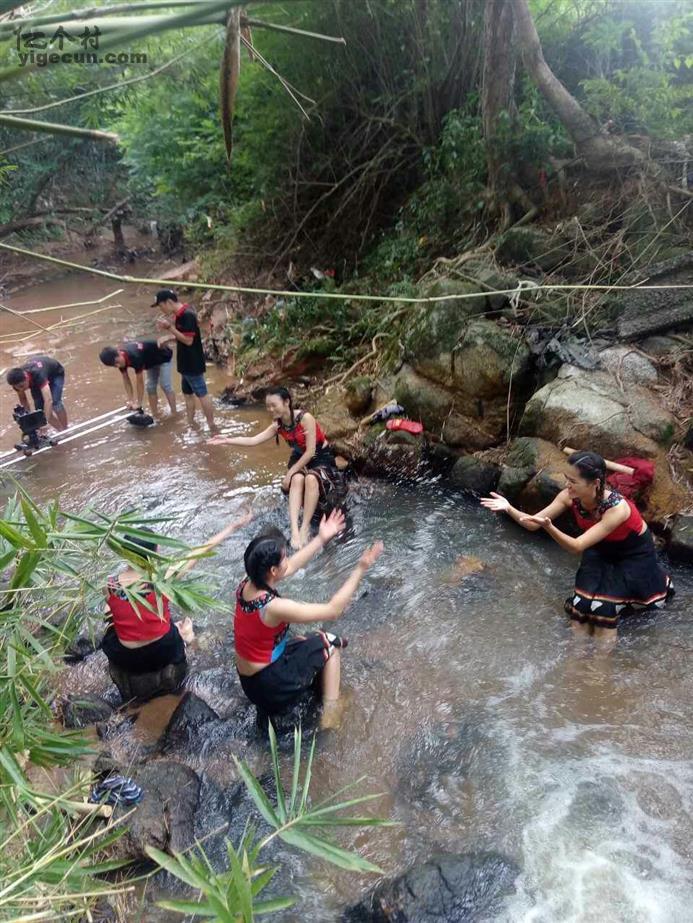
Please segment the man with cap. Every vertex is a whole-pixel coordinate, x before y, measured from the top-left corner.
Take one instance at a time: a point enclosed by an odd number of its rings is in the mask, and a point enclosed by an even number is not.
[[[144,372],[146,372],[146,388],[151,414],[156,417],[158,410],[158,399],[157,388],[161,387],[166,397],[172,414],[177,413],[176,400],[171,379],[172,350],[166,346],[161,346],[152,339],[123,342],[119,347],[107,346],[100,351],[100,360],[104,365],[117,368],[121,373],[129,409],[136,410],[142,407],[144,391]],[[130,375],[130,368],[135,372],[135,390]]]
[[[180,303],[177,295],[174,291],[165,289],[158,292],[153,307],[159,307],[165,316],[157,320],[157,326],[167,332],[159,341],[159,345],[175,341],[177,345],[177,367],[182,379],[182,391],[185,399],[188,422],[193,424],[195,413],[195,398],[198,399],[212,433],[219,432],[214,422],[214,409],[212,399],[208,392],[205,377],[206,367],[200,329],[195,311],[186,303]]]
[[[10,368],[6,375],[6,381],[14,389],[23,408],[27,411],[31,411],[27,393],[31,394],[35,410],[44,410],[47,422],[60,431],[66,429],[68,424],[67,414],[62,398],[65,376],[65,371],[61,363],[52,357],[45,355],[39,355],[30,359],[20,367]]]

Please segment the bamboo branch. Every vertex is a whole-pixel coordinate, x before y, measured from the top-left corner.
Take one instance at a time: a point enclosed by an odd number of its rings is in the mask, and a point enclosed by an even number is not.
[[[242,24],[258,28],[271,30],[325,41],[339,44],[346,45],[346,40],[342,37],[330,36],[283,25],[279,25],[248,17],[242,17]]]
[[[16,129],[31,131],[37,131],[61,135],[73,136],[114,143],[119,143],[119,137],[116,133],[81,128],[74,126],[17,118],[12,116],[8,116],[0,112],[0,123]]]
[[[204,5],[205,0],[152,0],[152,2],[132,3],[111,6],[94,7],[85,10],[79,9],[54,13],[32,17],[16,18],[0,24],[0,40],[3,32],[13,33],[18,27],[24,30],[41,25],[62,24],[76,20],[87,20],[111,14],[136,13],[143,10],[198,6]]]
[[[0,304],[0,310],[3,310],[15,316],[22,317],[20,313],[11,308],[10,308],[3,304]],[[29,318],[28,321],[33,325],[44,332],[48,332],[48,328]]]

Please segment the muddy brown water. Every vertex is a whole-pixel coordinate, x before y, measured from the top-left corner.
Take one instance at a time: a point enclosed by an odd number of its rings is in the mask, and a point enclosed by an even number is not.
[[[350,571],[365,543],[381,537],[387,550],[365,580],[366,603],[344,621],[351,643],[344,657],[344,682],[354,693],[344,729],[319,748],[314,773],[316,799],[365,774],[360,792],[384,792],[382,800],[366,810],[398,821],[397,827],[340,834],[340,841],[357,848],[391,875],[437,851],[497,850],[513,858],[522,870],[515,893],[494,919],[537,923],[605,921],[672,923],[693,920],[693,714],[693,641],[689,615],[693,581],[690,570],[673,569],[679,594],[665,613],[628,623],[613,654],[605,655],[573,638],[561,611],[577,561],[541,537],[529,536],[434,480],[416,484],[361,481],[352,493],[353,537],[329,550],[284,590],[296,598],[324,599]],[[205,446],[203,430],[189,431],[181,418],[142,432],[120,423],[16,465],[13,470],[38,501],[59,497],[65,507],[75,509],[91,504],[111,513],[127,508],[176,517],[170,531],[195,543],[219,529],[247,497],[255,499],[261,521],[286,522],[277,486],[286,463],[286,450],[273,444],[246,452]],[[65,399],[71,421],[97,416],[121,403],[119,374],[99,365],[98,348],[123,337],[152,334],[151,291],[130,287],[114,300],[122,306],[49,336],[39,331],[25,344],[0,347],[2,369],[35,352],[51,351],[67,366]],[[337,871],[305,856],[292,863],[290,886],[300,902],[286,919],[330,921],[370,885],[371,879]],[[15,310],[98,298],[118,287],[107,280],[71,276],[15,294],[7,303]],[[242,574],[241,554],[254,529],[250,525],[224,545],[206,569],[216,571],[227,599]],[[267,421],[262,407],[218,411],[226,431],[253,432]],[[4,383],[0,389],[0,448],[10,448],[18,430],[11,420],[12,394]],[[136,733],[155,735],[176,703],[167,698],[153,707]],[[196,621],[219,639],[228,634],[228,617],[199,616]],[[459,555],[471,555],[486,566],[459,579],[453,579]],[[2,315],[2,337],[30,324]],[[209,369],[211,389],[218,393],[226,382],[223,371]],[[61,312],[31,315],[39,324],[55,323]],[[64,310],[68,318],[99,306]]]

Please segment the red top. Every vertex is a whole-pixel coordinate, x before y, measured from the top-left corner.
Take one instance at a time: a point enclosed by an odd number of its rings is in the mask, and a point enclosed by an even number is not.
[[[273,627],[266,625],[261,618],[262,609],[278,594],[267,592],[262,597],[248,602],[243,597],[243,591],[248,581],[246,577],[236,590],[236,605],[234,617],[234,634],[236,654],[249,662],[270,664],[283,654],[286,646],[286,638],[289,626],[287,622]]]
[[[163,597],[160,616],[156,596],[152,589],[144,597],[154,611],[142,605],[136,607],[128,598],[116,577],[110,577],[107,586],[107,605],[111,614],[114,628],[119,641],[154,641],[167,634],[171,624],[170,604],[167,598]]]
[[[303,416],[303,411],[298,411],[294,417],[294,422],[293,426],[286,427],[281,422],[278,424],[277,433],[290,445],[292,449],[298,449],[304,453],[306,449],[306,433],[301,420]],[[316,420],[316,449],[319,449],[328,444],[327,438],[319,423]]]
[[[643,523],[641,515],[632,500],[625,498],[613,489],[608,498],[601,501],[596,512],[600,518],[596,519],[587,516],[579,501],[574,500],[572,504],[573,513],[578,526],[582,531],[586,531],[598,523],[605,511],[615,506],[625,499],[631,510],[629,518],[606,536],[603,540],[612,542],[625,540],[632,534],[640,534]]]

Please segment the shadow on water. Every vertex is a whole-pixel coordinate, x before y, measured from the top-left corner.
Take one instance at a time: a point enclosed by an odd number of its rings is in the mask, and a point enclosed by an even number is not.
[[[675,571],[678,594],[665,613],[626,624],[616,650],[607,656],[573,637],[561,611],[577,562],[541,536],[528,536],[438,482],[390,483],[361,480],[351,486],[352,533],[326,549],[318,562],[291,580],[283,592],[297,599],[324,600],[351,571],[365,545],[381,537],[386,551],[368,575],[339,627],[351,640],[343,661],[343,681],[353,694],[343,730],[320,740],[313,774],[316,801],[363,775],[359,791],[385,794],[365,810],[397,820],[398,826],[361,832],[345,828],[338,837],[393,875],[441,850],[459,853],[501,852],[520,866],[517,890],[493,919],[539,923],[605,921],[672,923],[689,919],[693,893],[693,793],[692,650],[688,615],[693,587],[690,571]],[[288,525],[276,487],[286,464],[286,451],[271,444],[252,453],[205,446],[204,435],[178,419],[141,433],[131,429],[107,432],[39,458],[19,476],[40,501],[58,495],[65,506],[76,509],[90,503],[112,512],[130,507],[173,518],[169,531],[194,543],[216,532],[250,496],[259,510],[256,522],[231,538],[205,567],[219,579],[223,600],[232,604],[246,542],[265,524]],[[232,667],[231,614],[219,611],[200,615],[188,687],[213,714],[183,758],[201,779],[196,832],[245,819],[247,803],[230,768],[231,755],[243,755],[261,775],[267,771],[266,750],[255,736]],[[96,346],[121,334],[149,333],[138,292],[127,295],[128,312],[63,341],[69,376],[65,394],[77,418],[104,412],[120,400],[117,381],[97,365]],[[281,890],[299,895],[300,905],[284,919],[333,921],[374,882],[333,869],[305,856],[284,855]],[[179,700],[168,696],[139,709],[137,715],[112,717],[103,732],[123,761],[172,758],[159,739]],[[68,669],[71,687],[103,694],[109,686],[102,654]],[[255,432],[266,422],[263,408],[221,409],[222,426],[233,432]],[[71,300],[67,292],[35,289],[30,296],[45,304]],[[8,398],[3,393],[0,437],[10,442]],[[223,840],[218,836],[210,846],[216,861],[223,859]],[[34,306],[27,295],[12,300],[15,308]],[[223,372],[210,374],[216,392],[224,385]],[[7,352],[0,357],[6,367],[15,357]],[[94,298],[108,290],[93,283]]]

